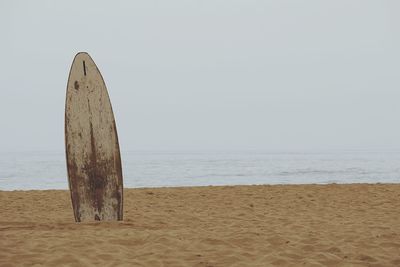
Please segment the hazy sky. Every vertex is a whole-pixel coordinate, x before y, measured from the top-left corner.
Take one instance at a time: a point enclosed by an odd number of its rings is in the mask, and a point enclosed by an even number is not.
[[[114,110],[122,150],[168,149],[263,149],[400,148],[400,1],[356,1],[352,0],[334,1],[252,1],[248,0],[236,1],[175,1],[0,1],[1,54],[0,67],[0,151],[27,150],[64,150],[64,109],[67,78],[72,59],[78,51],[87,51],[96,62],[106,81]]]

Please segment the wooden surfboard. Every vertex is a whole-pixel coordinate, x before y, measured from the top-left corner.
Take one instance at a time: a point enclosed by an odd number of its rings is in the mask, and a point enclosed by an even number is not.
[[[71,67],[67,86],[65,115],[65,137],[68,177],[75,222],[91,221],[123,220],[123,189],[121,159],[115,121],[106,86],[102,77],[96,65],[88,53],[83,52],[76,54]]]

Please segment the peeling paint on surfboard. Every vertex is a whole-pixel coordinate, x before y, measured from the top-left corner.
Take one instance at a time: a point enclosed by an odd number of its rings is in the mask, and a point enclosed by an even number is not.
[[[67,87],[65,114],[65,138],[68,178],[75,222],[119,220],[123,220],[123,189],[122,170],[120,152],[115,121],[107,89],[102,76],[96,65],[88,53],[80,52],[75,56],[70,70]]]

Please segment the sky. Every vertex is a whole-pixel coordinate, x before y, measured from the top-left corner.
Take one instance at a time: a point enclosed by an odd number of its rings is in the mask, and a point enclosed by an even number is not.
[[[304,1],[254,1],[250,0],[234,1],[207,0],[203,1],[41,1],[0,1],[0,124],[0,151],[64,150],[64,111],[66,88],[69,70],[74,56],[78,51],[86,51],[91,55],[104,77],[112,103],[122,150],[235,150],[246,149],[269,150],[342,149],[400,149],[400,1],[361,1],[349,0],[327,1],[312,0]]]

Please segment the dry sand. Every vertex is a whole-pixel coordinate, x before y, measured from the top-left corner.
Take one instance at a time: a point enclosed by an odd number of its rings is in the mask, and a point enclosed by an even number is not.
[[[128,266],[400,266],[400,185],[323,185],[255,186],[172,188],[148,189],[125,189],[124,222],[74,224],[68,191],[26,191],[0,192],[0,266],[25,266],[38,265],[57,266],[63,264],[74,266],[98,265],[103,266],[123,265]]]

